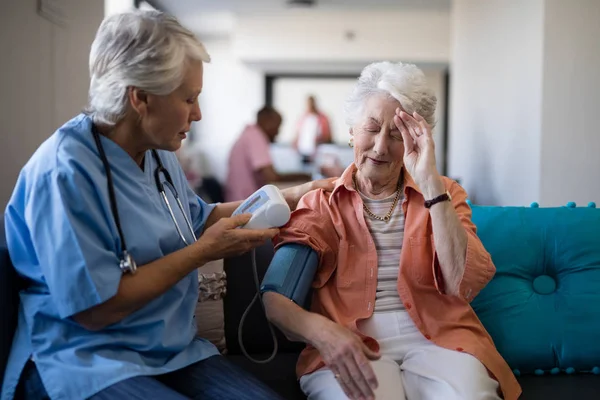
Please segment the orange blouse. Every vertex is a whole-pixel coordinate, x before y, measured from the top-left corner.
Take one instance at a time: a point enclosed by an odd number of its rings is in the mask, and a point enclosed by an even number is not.
[[[452,196],[452,203],[468,235],[465,270],[460,285],[460,297],[445,295],[440,267],[436,255],[430,214],[424,206],[424,198],[412,178],[404,171],[404,190],[405,200],[402,205],[405,216],[405,228],[397,288],[400,298],[413,321],[426,338],[441,347],[471,354],[481,361],[498,382],[506,400],[513,400],[519,397],[521,389],[510,368],[496,349],[491,338],[479,320],[469,303],[494,276],[495,268],[490,256],[476,235],[476,227],[471,221],[471,210],[466,202],[467,194],[456,182],[444,177],[445,186]],[[351,180],[356,168],[353,164],[347,168],[330,193],[319,190],[308,193],[301,200],[289,223],[281,229],[275,240],[277,247],[285,243],[300,243],[310,246],[319,254],[320,262],[314,281],[311,311],[325,316],[358,334],[369,348],[378,352],[379,346],[376,340],[361,334],[357,328],[357,321],[371,317],[376,296],[378,260],[375,245],[364,218],[362,201]],[[316,348],[309,345],[301,353],[297,366],[297,377],[313,372],[325,365]]]

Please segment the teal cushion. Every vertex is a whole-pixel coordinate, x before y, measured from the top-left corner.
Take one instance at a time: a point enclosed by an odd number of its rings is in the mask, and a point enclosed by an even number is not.
[[[471,304],[492,337],[499,351],[511,367],[523,373],[548,373],[598,370],[600,360],[600,210],[593,207],[577,207],[570,202],[567,207],[541,208],[535,204],[530,207],[493,207],[472,205],[473,221],[477,226],[479,237],[491,255],[497,270],[496,275]]]

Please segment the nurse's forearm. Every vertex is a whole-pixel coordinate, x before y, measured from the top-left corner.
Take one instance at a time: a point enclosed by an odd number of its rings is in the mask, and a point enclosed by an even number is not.
[[[222,218],[226,218],[231,217],[232,213],[241,205],[242,201],[236,201],[238,202],[221,203],[216,206],[211,213],[208,218],[205,224],[204,229],[205,230],[207,229]]]
[[[89,330],[96,331],[100,330],[123,319],[166,292],[191,272],[206,263],[203,256],[201,247],[191,245],[138,268],[135,274],[126,274],[122,276],[116,295],[105,302],[77,314],[73,316],[74,320]]]

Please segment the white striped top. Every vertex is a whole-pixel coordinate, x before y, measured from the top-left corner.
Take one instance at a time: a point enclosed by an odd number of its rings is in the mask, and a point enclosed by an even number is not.
[[[401,194],[390,219],[387,223],[370,217],[363,209],[364,215],[376,247],[378,262],[378,276],[374,312],[393,311],[403,310],[404,306],[399,297],[397,286],[397,282],[399,274],[399,265],[404,233],[404,214],[402,208],[403,195]],[[393,203],[396,193],[387,198],[378,200],[371,199],[359,192],[364,203],[375,215],[382,216],[387,215]]]

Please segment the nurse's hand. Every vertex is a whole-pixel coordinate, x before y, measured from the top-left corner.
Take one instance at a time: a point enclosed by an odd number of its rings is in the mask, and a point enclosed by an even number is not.
[[[286,200],[291,210],[295,210],[296,207],[302,196],[304,196],[307,192],[318,189],[322,189],[325,191],[333,191],[337,177],[332,177],[330,178],[322,179],[309,182],[281,190],[282,194]]]
[[[222,218],[207,229],[203,233],[195,244],[201,248],[200,254],[204,263],[214,260],[225,258],[242,254],[250,250],[263,244],[267,239],[271,239],[280,231],[277,229],[235,229],[246,224],[250,219],[252,215],[248,213],[226,218]]]
[[[101,330],[119,321],[138,310],[165,293],[196,269],[210,261],[240,254],[260,245],[277,234],[277,229],[254,230],[246,229],[236,229],[250,220],[251,214],[246,214],[228,218],[222,218],[206,229],[197,242],[143,265],[139,266],[135,274],[124,274],[119,283],[117,293],[109,299],[100,304],[91,307],[74,315],[73,319],[86,329],[93,331]]]

